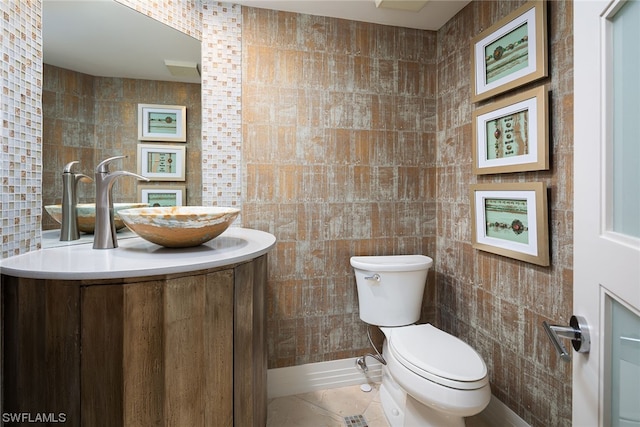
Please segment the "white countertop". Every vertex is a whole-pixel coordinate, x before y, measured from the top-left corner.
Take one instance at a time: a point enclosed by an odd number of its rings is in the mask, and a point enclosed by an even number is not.
[[[57,247],[44,249],[0,260],[0,274],[24,278],[70,280],[105,279],[139,277],[188,272],[224,266],[251,260],[265,254],[275,245],[276,239],[272,234],[254,229],[231,227],[218,237],[202,245],[190,248],[172,249],[159,246],[138,237],[119,240],[119,247],[114,249],[93,249],[91,243]]]
[[[42,248],[45,249],[62,246],[67,246],[83,244],[93,244],[94,236],[93,234],[80,233],[80,239],[69,241],[60,241],[61,229],[53,229],[51,230],[43,230],[41,238]],[[119,243],[124,239],[138,237],[138,235],[126,228],[117,231],[117,236]]]

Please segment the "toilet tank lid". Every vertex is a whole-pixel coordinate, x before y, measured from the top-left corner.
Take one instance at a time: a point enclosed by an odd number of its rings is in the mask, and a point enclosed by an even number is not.
[[[433,260],[429,257],[422,255],[391,255],[387,256],[355,256],[351,257],[350,262],[352,267],[369,271],[382,271],[391,272],[412,271],[428,269],[432,266]]]

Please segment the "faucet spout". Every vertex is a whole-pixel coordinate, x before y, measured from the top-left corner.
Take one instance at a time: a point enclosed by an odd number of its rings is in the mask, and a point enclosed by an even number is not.
[[[96,192],[96,209],[95,214],[94,249],[110,249],[118,247],[114,217],[113,206],[113,202],[111,192],[116,179],[122,176],[130,176],[138,178],[139,180],[150,181],[146,177],[127,171],[109,171],[109,163],[118,159],[124,158],[127,156],[115,156],[107,159],[101,162],[96,168],[95,174]]]
[[[73,161],[65,165],[62,175],[63,185],[62,210],[62,223],[60,237],[60,241],[69,241],[78,240],[80,236],[78,228],[76,207],[77,205],[77,186],[78,182],[91,182],[94,180],[86,175],[72,172],[71,169],[74,164],[79,163],[78,161]]]

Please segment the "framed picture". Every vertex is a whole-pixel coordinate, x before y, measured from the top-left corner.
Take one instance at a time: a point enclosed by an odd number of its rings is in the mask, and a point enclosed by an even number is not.
[[[143,203],[147,203],[152,207],[184,206],[186,194],[186,186],[176,185],[157,186],[151,185],[138,185],[138,192],[139,200]]]
[[[186,106],[145,104],[138,104],[138,139],[142,141],[186,142]]]
[[[477,249],[543,266],[548,266],[550,257],[549,253],[548,230],[547,195],[546,185],[540,181],[535,183],[481,184],[471,185],[472,239],[472,246]]]
[[[137,151],[137,166],[139,174],[151,180],[162,181],[185,181],[185,145],[149,144],[138,144]]]
[[[541,86],[475,110],[472,115],[473,155],[473,173],[478,175],[485,174],[541,170],[549,169],[548,134],[548,90],[546,86]]]
[[[471,98],[472,102],[477,102],[547,76],[548,72],[546,14],[546,1],[530,1],[472,39],[471,54],[472,71],[471,82],[472,91]]]

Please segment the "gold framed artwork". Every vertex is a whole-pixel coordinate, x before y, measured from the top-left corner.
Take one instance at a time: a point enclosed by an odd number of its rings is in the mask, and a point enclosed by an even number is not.
[[[470,185],[470,197],[472,217],[472,246],[477,249],[543,266],[548,266],[550,261],[548,234],[547,191],[545,183],[540,182],[530,183],[477,184]]]
[[[548,75],[546,12],[546,1],[530,1],[472,39],[471,52],[472,73],[471,80],[471,102],[477,102],[491,97],[544,77]]]
[[[184,145],[160,144],[138,144],[137,151],[137,164],[138,174],[155,181],[185,181],[185,155],[186,151]]]
[[[143,203],[147,203],[152,207],[160,207],[183,206],[185,201],[186,191],[186,186],[178,185],[138,185],[138,198]]]
[[[186,142],[186,107],[174,105],[138,104],[138,139],[142,141]]]
[[[526,171],[545,170],[549,169],[548,116],[548,87],[540,86],[475,110],[472,115],[473,161],[473,173],[477,175]]]

